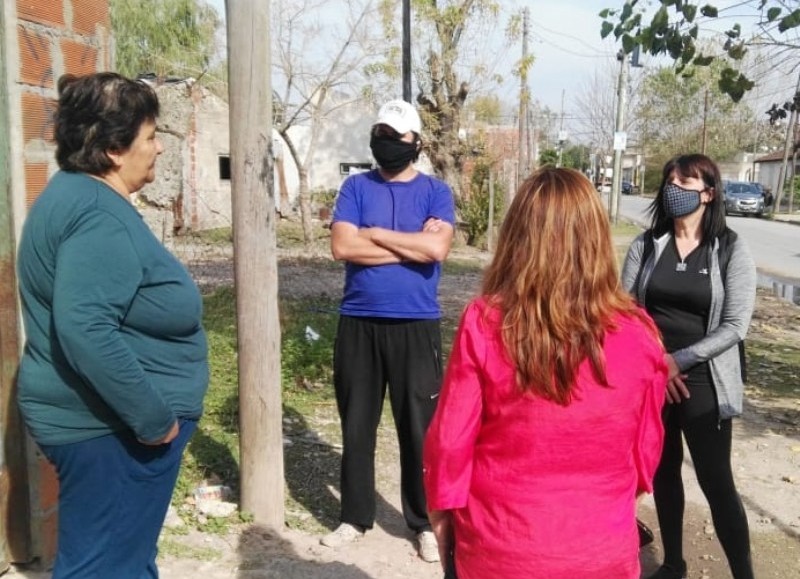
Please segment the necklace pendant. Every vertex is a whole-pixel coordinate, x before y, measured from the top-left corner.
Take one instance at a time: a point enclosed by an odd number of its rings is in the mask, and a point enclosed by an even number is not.
[[[679,272],[685,272],[687,269],[687,264],[683,262],[680,262],[676,264],[676,271]]]

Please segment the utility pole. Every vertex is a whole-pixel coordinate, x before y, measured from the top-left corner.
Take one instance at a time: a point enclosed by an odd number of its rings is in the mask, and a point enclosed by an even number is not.
[[[529,12],[527,7],[523,11],[522,59],[520,69],[520,101],[519,105],[518,154],[517,189],[528,174],[527,157],[527,137],[526,132],[527,128],[528,104],[529,97],[527,83],[528,57]]]
[[[783,161],[780,168],[777,187],[772,213],[780,212],[780,206],[782,199],[790,148],[794,145],[795,126],[797,121],[797,107],[793,107],[791,111],[787,128],[784,147]],[[800,91],[800,76],[799,74],[794,97],[794,102],[796,102],[796,96]]]
[[[272,97],[270,75],[270,33],[269,4],[260,0],[226,0],[226,9],[229,81],[229,109],[235,280],[237,323],[240,435],[240,469],[241,509],[252,514],[256,522],[278,530],[284,527],[284,481],[281,396],[280,337],[277,283],[275,194],[273,184],[272,125]]]
[[[403,90],[403,99],[410,103],[412,99],[411,82],[411,51],[410,20],[410,0],[403,0],[402,5],[402,68]]]
[[[614,154],[612,184],[608,207],[610,220],[615,225],[618,221],[621,185],[622,158],[626,145],[626,136],[624,132],[624,112],[626,103],[629,61],[627,54],[621,49],[617,56],[621,63],[617,91],[617,106],[614,139]]]
[[[704,156],[706,154],[707,136],[707,114],[708,108],[709,92],[706,88],[704,99],[703,119],[702,128],[702,143],[701,152]]]
[[[487,230],[487,251],[492,254],[494,247],[493,240],[494,226],[495,187],[494,184],[494,170],[490,168],[488,185],[489,189],[489,206]]]
[[[566,139],[566,136],[563,130],[564,118],[564,106],[565,90],[562,89],[561,107],[560,118],[560,123],[558,135],[558,148],[557,167],[562,167],[563,151],[563,146]]]

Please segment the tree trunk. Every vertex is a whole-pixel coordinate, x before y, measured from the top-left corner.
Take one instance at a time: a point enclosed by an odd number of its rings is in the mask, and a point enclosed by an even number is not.
[[[308,171],[304,168],[298,168],[299,183],[298,198],[300,209],[304,242],[308,244],[314,241],[314,234],[312,222],[311,198]]]

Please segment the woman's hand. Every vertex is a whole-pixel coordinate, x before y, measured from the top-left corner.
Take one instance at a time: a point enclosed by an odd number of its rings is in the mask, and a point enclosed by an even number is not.
[[[452,517],[452,511],[447,510],[443,511],[430,511],[428,515],[432,530],[436,537],[441,564],[444,571],[446,571],[448,562],[452,557],[454,546],[454,537]]]
[[[154,441],[144,441],[139,438],[139,442],[145,445],[152,446],[156,446],[170,443],[172,441],[178,436],[179,432],[179,424],[177,420],[176,420],[169,431],[165,436],[158,440]]]
[[[669,373],[666,391],[667,403],[679,403],[684,399],[688,399],[690,395],[689,391],[684,382],[687,376],[686,374],[682,374],[671,354],[665,354],[665,363],[667,364]]]

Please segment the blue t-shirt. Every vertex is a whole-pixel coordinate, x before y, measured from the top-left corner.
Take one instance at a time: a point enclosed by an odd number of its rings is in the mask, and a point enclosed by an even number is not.
[[[432,217],[439,218],[453,225],[455,220],[453,196],[447,184],[435,178],[421,173],[409,182],[386,182],[377,169],[369,172],[350,176],[343,184],[336,200],[333,222],[347,222],[359,228],[378,227],[403,232],[420,232],[426,220]],[[341,314],[351,316],[414,319],[437,319],[442,317],[436,295],[441,271],[441,263],[408,263],[367,266],[347,262],[344,295],[340,309]]]

